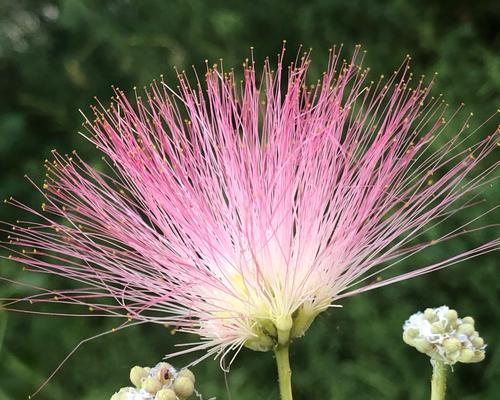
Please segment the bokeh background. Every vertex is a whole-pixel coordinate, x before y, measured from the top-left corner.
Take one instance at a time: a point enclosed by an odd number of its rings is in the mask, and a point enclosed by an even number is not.
[[[293,54],[300,43],[313,48],[313,70],[319,76],[325,64],[330,45],[343,43],[348,50],[359,42],[367,49],[366,64],[371,66],[373,76],[392,71],[410,52],[416,74],[440,72],[435,92],[442,92],[453,107],[464,101],[468,111],[474,111],[476,124],[493,114],[500,103],[500,12],[497,1],[440,0],[333,1],[329,0],[222,1],[212,0],[93,0],[0,0],[0,197],[13,196],[35,206],[42,198],[22,176],[26,173],[39,183],[43,173],[42,163],[53,147],[64,153],[76,148],[88,161],[101,158],[77,132],[83,119],[77,109],[87,110],[94,97],[109,99],[112,83],[129,92],[134,85],[141,87],[163,73],[173,82],[173,65],[187,69],[193,64],[203,70],[204,58],[216,62],[223,56],[225,64],[239,66],[254,45],[257,60],[278,53],[285,38]],[[429,360],[401,342],[401,324],[411,313],[426,307],[447,304],[475,317],[481,333],[489,343],[487,360],[479,365],[458,365],[450,379],[449,399],[499,399],[500,387],[500,277],[497,254],[491,253],[433,274],[342,301],[344,307],[321,315],[306,336],[292,347],[296,399],[428,399]],[[37,397],[41,400],[107,400],[115,389],[125,385],[131,365],[153,365],[178,342],[192,339],[160,327],[142,326],[99,338],[83,345]],[[50,317],[0,312],[0,400],[25,399],[81,340],[111,328],[109,320]],[[233,400],[278,399],[273,356],[243,351],[226,378]],[[499,232],[492,229],[437,247],[426,255],[414,258],[407,266],[426,263],[495,238]],[[201,392],[208,397],[229,398],[218,362],[209,360],[195,368]],[[49,284],[46,277],[21,272],[20,267],[1,259],[0,274],[38,284]],[[498,188],[490,187],[479,210],[486,210],[498,203]],[[27,295],[21,288],[0,282],[0,297]],[[1,204],[0,220],[14,222],[20,212]],[[449,222],[457,226],[474,216],[466,211]],[[498,214],[491,213],[482,223],[498,222]],[[190,359],[179,358],[179,366]],[[428,233],[439,237],[439,230]]]

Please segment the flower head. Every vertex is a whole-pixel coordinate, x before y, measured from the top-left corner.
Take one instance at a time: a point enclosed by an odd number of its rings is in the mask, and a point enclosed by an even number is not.
[[[10,202],[39,216],[38,222],[18,224],[11,234],[12,243],[22,249],[13,258],[37,270],[77,280],[81,288],[44,292],[29,299],[34,302],[55,301],[71,302],[132,320],[168,324],[179,330],[198,334],[203,341],[185,350],[206,349],[208,354],[222,354],[245,347],[265,351],[303,335],[315,317],[338,299],[447,266],[498,247],[498,240],[411,272],[378,280],[379,273],[436,242],[423,241],[423,233],[472,203],[463,196],[488,182],[497,163],[473,177],[470,171],[497,145],[497,132],[489,134],[465,150],[461,147],[470,137],[468,117],[458,131],[447,134],[446,104],[430,95],[431,82],[417,81],[413,86],[408,60],[388,79],[382,77],[376,82],[366,81],[368,70],[362,66],[358,46],[351,61],[342,60],[333,48],[325,74],[313,86],[308,83],[309,54],[305,54],[285,69],[281,53],[275,71],[268,60],[259,78],[253,61],[245,61],[243,81],[221,66],[207,67],[204,84],[198,77],[193,87],[183,72],[176,91],[161,80],[131,101],[117,88],[111,106],[94,107],[95,120],[85,122],[89,140],[105,155],[106,169],[91,166],[74,153],[65,157],[55,152],[48,168],[43,212],[35,211],[11,198]],[[439,239],[446,240],[464,232],[461,225]]]
[[[458,362],[467,363],[474,363],[482,361],[485,357],[485,352],[486,346],[483,339],[479,335],[474,326],[475,320],[469,316],[459,319],[456,311],[446,306],[442,306],[434,309],[430,308],[412,315],[403,325],[403,340],[408,344],[416,348],[417,350],[430,356],[432,360],[442,362],[445,364],[452,365]]]
[[[130,374],[130,381],[136,387],[123,387],[111,397],[111,400],[183,400],[189,398],[196,392],[199,399],[203,399],[195,390],[194,386],[195,382],[195,376],[189,369],[183,369],[178,371],[168,363],[162,362],[151,368],[136,366],[131,369]]]

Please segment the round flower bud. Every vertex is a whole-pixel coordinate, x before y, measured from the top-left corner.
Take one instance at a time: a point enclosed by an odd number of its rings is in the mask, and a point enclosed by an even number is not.
[[[187,398],[191,396],[193,394],[194,390],[194,384],[192,380],[190,378],[186,377],[179,377],[174,380],[173,387],[175,392],[179,397],[183,398]]]
[[[436,314],[435,314],[433,309],[432,308],[428,308],[424,311],[424,315],[426,319],[430,322],[432,322],[436,321]]]
[[[129,377],[131,382],[135,387],[139,388],[142,386],[142,382],[148,375],[148,374],[147,370],[139,366],[134,366],[130,371]]]
[[[177,378],[184,377],[186,377],[190,379],[193,383],[194,385],[195,381],[196,383],[195,376],[192,371],[191,371],[188,369],[181,369],[177,374]]]
[[[147,377],[142,383],[142,389],[152,394],[154,394],[162,388],[162,384],[154,377]]]
[[[458,319],[458,315],[456,310],[450,309],[449,310],[444,313],[446,314],[444,314],[446,318],[449,322],[454,321],[455,321]]]
[[[432,344],[427,341],[424,339],[416,339],[414,340],[414,344],[413,346],[419,351],[423,353],[425,353],[429,352],[432,348]]]
[[[461,343],[456,337],[452,337],[443,341],[443,346],[446,352],[447,353],[451,354],[457,352],[461,347]]]
[[[171,389],[167,388],[164,388],[159,391],[158,391],[156,395],[155,400],[177,400],[177,397],[175,392]]]
[[[476,348],[481,348],[484,344],[484,339],[478,336],[471,339],[472,343]]]
[[[407,344],[411,346],[415,345],[414,344],[414,340],[415,340],[413,336],[412,336],[406,332],[404,332],[403,335],[403,341]]]
[[[473,334],[474,332],[474,326],[468,323],[464,323],[460,325],[459,325],[457,329],[457,332],[469,336]]]
[[[475,363],[483,361],[485,357],[485,352],[483,351],[476,351],[474,356],[470,362],[473,363]]]
[[[437,334],[439,334],[444,333],[445,329],[445,328],[441,322],[439,321],[438,321],[431,324],[431,332]]]
[[[469,349],[463,349],[460,354],[459,359],[459,361],[464,363],[468,363],[473,359],[475,354],[473,350]]]
[[[419,330],[415,328],[410,328],[405,332],[412,338],[416,338],[419,334]]]
[[[467,324],[473,325],[474,326],[475,321],[472,317],[468,316],[462,319],[462,323]]]

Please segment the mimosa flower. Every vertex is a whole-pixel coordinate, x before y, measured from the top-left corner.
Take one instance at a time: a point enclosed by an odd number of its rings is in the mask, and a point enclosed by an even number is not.
[[[36,271],[58,275],[78,282],[78,288],[46,292],[30,297],[29,301],[73,303],[90,307],[97,314],[106,313],[135,321],[166,324],[197,335],[203,340],[182,351],[207,350],[206,355],[222,356],[245,347],[265,351],[288,345],[290,340],[303,335],[317,315],[344,297],[436,270],[499,247],[498,240],[399,275],[376,280],[383,271],[429,246],[471,230],[469,226],[450,226],[447,234],[434,241],[424,241],[424,232],[442,222],[476,201],[469,193],[491,182],[498,160],[477,175],[472,169],[495,148],[499,132],[490,132],[474,143],[467,116],[457,131],[448,129],[447,104],[429,94],[432,83],[421,79],[413,85],[407,60],[397,72],[375,82],[367,81],[368,70],[361,66],[362,57],[357,46],[352,61],[342,61],[334,48],[324,75],[312,85],[307,81],[310,62],[308,53],[286,68],[280,55],[275,71],[266,60],[262,76],[257,75],[253,61],[245,61],[243,81],[219,64],[207,69],[204,84],[197,78],[194,87],[181,72],[177,91],[161,80],[131,101],[117,88],[111,106],[94,107],[95,120],[85,122],[87,137],[105,156],[106,168],[89,165],[75,153],[64,157],[56,152],[49,163],[42,211],[34,210],[11,198],[10,202],[38,216],[37,222],[19,222],[11,234],[11,242],[21,250],[11,257]]]

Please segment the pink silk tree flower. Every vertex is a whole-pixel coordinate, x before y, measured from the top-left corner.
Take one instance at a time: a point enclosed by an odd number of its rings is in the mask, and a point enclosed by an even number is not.
[[[34,210],[13,199],[7,201],[37,216],[36,222],[18,222],[9,238],[17,250],[11,257],[35,271],[61,276],[78,282],[73,290],[45,290],[29,298],[31,302],[74,303],[132,321],[168,324],[202,338],[183,351],[206,350],[205,356],[224,356],[245,346],[258,351],[274,350],[286,365],[288,358],[280,352],[293,338],[302,336],[317,315],[342,298],[448,266],[499,247],[499,239],[412,271],[378,280],[379,274],[427,247],[472,230],[467,226],[449,226],[449,218],[477,201],[476,189],[489,185],[498,160],[474,175],[473,168],[497,146],[499,131],[492,130],[476,141],[467,116],[456,130],[451,130],[446,103],[430,94],[432,80],[412,82],[408,58],[392,76],[370,83],[357,46],[351,61],[341,61],[338,49],[332,49],[326,72],[312,85],[308,82],[309,54],[305,54],[286,68],[280,54],[275,71],[266,60],[262,74],[257,74],[253,60],[245,62],[242,81],[221,65],[208,68],[204,78],[191,85],[184,73],[178,74],[179,86],[174,90],[161,80],[131,101],[117,88],[110,108],[94,107],[95,121],[86,120],[87,137],[105,156],[107,168],[96,169],[74,153],[65,157],[54,151],[54,159],[48,163],[42,211]],[[425,232],[439,224],[449,230],[436,241],[425,240]],[[454,121],[460,118],[457,110],[451,117]]]

